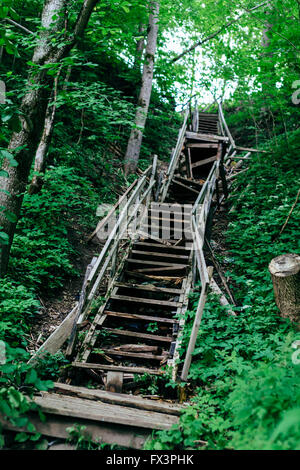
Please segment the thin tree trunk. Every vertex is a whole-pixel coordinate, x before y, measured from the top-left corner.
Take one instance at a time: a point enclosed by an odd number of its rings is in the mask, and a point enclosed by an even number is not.
[[[53,105],[48,104],[44,126],[42,136],[35,155],[34,171],[35,173],[32,179],[30,186],[28,190],[29,194],[36,194],[40,192],[42,188],[44,180],[42,175],[45,173],[46,163],[47,156],[52,137],[56,112],[56,104],[57,98],[58,82],[61,70],[60,69],[55,79],[54,87],[49,102],[53,102]]]
[[[6,209],[0,213],[0,225],[2,229],[9,237],[9,243],[1,247],[0,270],[0,275],[4,276],[7,271],[10,251],[17,223],[19,216],[31,166],[42,133],[47,107],[53,84],[53,78],[46,73],[46,69],[40,66],[48,64],[58,64],[62,58],[66,57],[77,42],[77,38],[83,34],[97,0],[84,0],[72,34],[62,47],[56,47],[51,40],[53,34],[58,33],[63,29],[64,15],[57,15],[56,12],[65,12],[67,0],[45,0],[41,20],[42,30],[39,42],[35,49],[32,61],[36,66],[29,74],[27,89],[20,106],[21,132],[13,132],[8,148],[19,165],[12,167],[6,158],[3,164],[3,168],[8,174],[8,178],[0,177],[0,187],[6,192],[0,192],[0,205]],[[8,219],[4,212],[11,214]],[[11,213],[15,215],[12,219]]]
[[[134,63],[134,69],[137,69],[140,65],[145,47],[145,39],[144,35],[145,31],[145,25],[141,24],[139,26],[139,34],[143,36],[137,41],[135,60]]]
[[[125,157],[125,174],[131,173],[135,171],[138,163],[144,130],[147,118],[151,96],[153,79],[154,62],[157,45],[158,30],[159,4],[158,2],[151,2],[150,4],[151,12],[149,18],[149,24],[146,51],[146,60],[143,69],[142,84],[139,97],[135,119],[135,126],[132,130],[130,136]]]

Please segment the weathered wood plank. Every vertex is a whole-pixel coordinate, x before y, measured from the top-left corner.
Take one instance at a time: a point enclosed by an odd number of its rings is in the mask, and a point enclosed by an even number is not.
[[[103,422],[120,424],[129,426],[142,427],[148,429],[169,429],[171,425],[178,421],[177,417],[167,414],[162,417],[161,413],[152,412],[147,410],[137,409],[133,410],[127,407],[105,403],[96,402],[76,397],[71,397],[53,393],[44,393],[42,397],[38,396],[33,398],[33,401],[40,406],[43,412],[56,415],[74,417]]]
[[[167,336],[162,336],[156,335],[137,332],[126,330],[122,330],[111,328],[109,328],[105,327],[104,330],[109,332],[112,334],[119,336],[133,337],[142,340],[142,339],[149,340],[155,342],[163,342],[168,343],[172,342],[172,338]]]
[[[229,140],[229,138],[227,137],[211,134],[196,133],[187,131],[186,133],[186,137],[190,139],[198,140],[211,141],[217,142],[220,141],[228,142]]]
[[[200,160],[192,164],[192,167],[193,169],[197,167],[202,166],[209,163],[213,162],[217,160],[217,155],[214,156],[203,160]],[[197,194],[199,194],[198,192]]]
[[[119,446],[136,449],[142,449],[146,441],[151,435],[152,431],[151,429],[132,427],[110,423],[95,422],[91,420],[54,415],[46,414],[46,422],[42,422],[37,414],[29,413],[30,422],[36,427],[34,433],[38,432],[45,436],[63,439],[68,439],[70,436],[66,429],[74,427],[75,424],[85,427],[83,433],[86,437],[91,439],[96,442],[98,441],[112,445],[118,443]],[[4,429],[19,432],[24,432],[28,433],[27,427],[19,428],[6,421],[0,414],[0,421]]]
[[[135,374],[139,374],[143,375],[144,374],[161,375],[164,373],[160,370],[140,367],[113,366],[113,365],[93,363],[82,362],[74,361],[72,364],[73,367],[78,368],[88,369],[103,370],[103,371],[108,370],[112,370],[126,372]]]
[[[183,410],[183,406],[161,401],[147,399],[140,396],[129,395],[127,394],[112,393],[102,390],[92,389],[59,383],[54,383],[54,391],[57,393],[61,392],[69,395],[73,394],[79,397],[95,400],[100,400],[106,403],[116,404],[133,408],[138,408],[151,411],[176,415],[179,416]]]
[[[142,246],[149,247],[153,247],[156,249],[170,250],[183,251],[190,251],[190,248],[185,247],[181,246],[172,246],[171,244],[168,246],[162,245],[158,245],[151,243],[143,242],[139,242],[135,244],[134,247]]]
[[[154,267],[154,266],[169,267],[177,267],[181,268],[185,266],[185,265],[175,263],[163,262],[154,261],[148,260],[128,259],[127,260],[126,262],[129,263],[139,265],[150,265]]]
[[[110,355],[114,356],[127,357],[141,359],[152,360],[156,360],[160,361],[164,359],[165,356],[161,355],[157,355],[149,353],[140,353],[128,351],[124,351],[108,349],[102,349],[104,348],[100,349],[107,355],[110,356]],[[98,354],[99,353],[94,353],[94,354]],[[93,350],[92,353],[93,354]]]
[[[105,315],[115,317],[125,318],[130,319],[134,319],[144,321],[154,322],[161,323],[166,323],[173,324],[178,323],[178,320],[174,319],[158,317],[154,316],[135,314],[127,313],[111,311],[105,310]]]
[[[218,144],[207,144],[195,143],[189,142],[186,146],[188,147],[186,148],[190,148],[209,149],[216,149],[218,148]]]
[[[184,188],[184,189],[189,191],[193,193],[194,194],[198,195],[199,193],[199,191],[198,191],[193,188],[191,188],[185,184],[179,181],[178,182],[175,176],[172,181],[172,183],[176,185]],[[193,169],[193,165],[192,163],[192,167]]]
[[[115,300],[125,301],[153,305],[157,305],[170,307],[174,307],[181,306],[180,302],[171,301],[167,301],[156,299],[152,299],[135,297],[129,296],[121,295],[113,294],[115,295],[111,295],[110,299]]]
[[[120,282],[118,282],[114,283],[115,287],[119,287],[131,289],[147,291],[160,293],[173,294],[179,294],[183,291],[180,289],[166,287],[162,287],[151,284],[144,285],[142,284],[132,284]]]
[[[147,256],[164,258],[171,259],[176,258],[174,259],[181,260],[186,260],[190,257],[186,255],[173,254],[167,253],[161,253],[153,251],[132,250],[131,254],[143,255]]]

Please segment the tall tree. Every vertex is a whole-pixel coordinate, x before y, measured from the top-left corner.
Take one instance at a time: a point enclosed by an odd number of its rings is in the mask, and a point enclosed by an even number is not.
[[[54,128],[54,124],[56,112],[56,106],[58,87],[58,82],[60,74],[60,69],[55,79],[54,87],[49,100],[50,101],[47,108],[44,126],[42,133],[41,139],[38,146],[35,156],[34,165],[34,175],[31,182],[28,192],[31,194],[35,194],[39,193],[42,188],[43,184],[43,178],[42,174],[45,173],[47,153],[50,145]]]
[[[40,140],[45,120],[47,106],[53,85],[53,76],[46,73],[51,66],[59,68],[61,60],[67,56],[76,43],[79,37],[83,35],[91,14],[98,0],[84,0],[72,31],[65,35],[64,24],[68,0],[45,0],[41,20],[41,31],[38,43],[34,51],[31,69],[29,73],[26,92],[23,98],[19,109],[21,124],[21,130],[13,133],[7,150],[14,156],[13,167],[10,159],[5,158],[2,167],[7,176],[0,178],[0,185],[2,189],[0,196],[0,205],[2,209],[0,216],[0,225],[2,229],[8,236],[8,243],[1,248],[0,269],[0,275],[4,276],[7,271],[10,251],[21,208],[30,170],[35,153]]]
[[[143,67],[142,84],[139,96],[136,113],[134,125],[131,132],[128,143],[125,158],[125,174],[127,174],[135,171],[139,159],[144,130],[147,119],[152,90],[154,65],[155,55],[157,47],[157,42],[159,26],[158,24],[159,18],[159,2],[153,1],[149,4],[150,10],[147,43],[145,54],[145,62]]]

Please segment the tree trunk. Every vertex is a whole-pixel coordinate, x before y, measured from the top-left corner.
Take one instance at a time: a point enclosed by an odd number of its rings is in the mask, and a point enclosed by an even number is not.
[[[273,259],[269,265],[269,270],[272,278],[276,303],[281,313],[281,316],[300,323],[300,256],[296,254],[284,254]]]
[[[59,71],[55,79],[55,83],[54,87],[53,92],[50,97],[49,102],[53,102],[52,107],[48,104],[42,136],[35,155],[34,172],[39,174],[34,174],[30,186],[28,190],[29,194],[36,194],[40,192],[42,188],[44,182],[43,175],[45,172],[47,155],[48,151],[51,141],[53,132],[56,110],[57,91],[60,72]]]
[[[154,60],[157,46],[158,28],[159,6],[159,2],[151,2],[150,4],[151,12],[149,18],[149,23],[147,43],[145,56],[146,60],[143,69],[142,84],[139,97],[135,119],[135,125],[131,132],[125,157],[125,174],[131,173],[135,171],[138,163],[144,130],[147,118],[151,95],[153,78]]]
[[[0,215],[0,225],[2,229],[9,237],[9,243],[1,247],[0,276],[4,276],[7,271],[9,256],[17,221],[19,216],[31,166],[42,133],[47,107],[53,84],[53,78],[47,74],[43,65],[59,63],[62,58],[66,57],[84,31],[94,7],[98,0],[84,0],[81,10],[76,21],[73,34],[68,38],[64,38],[65,45],[57,48],[51,41],[53,34],[62,32],[64,21],[64,14],[57,15],[58,12],[65,12],[67,0],[45,0],[41,21],[42,30],[39,42],[35,49],[32,61],[35,65],[29,74],[27,89],[20,106],[21,132],[13,132],[8,148],[19,165],[12,167],[6,158],[2,167],[8,174],[8,178],[0,177],[0,186],[6,192],[0,192],[0,206],[5,208]],[[14,215],[13,219],[10,213],[9,220],[4,213],[8,211]]]
[[[141,24],[139,26],[139,34],[143,36],[137,42],[136,48],[136,52],[134,64],[134,69],[135,69],[139,68],[143,55],[143,54],[145,47],[145,40],[144,36],[145,30],[145,25]]]

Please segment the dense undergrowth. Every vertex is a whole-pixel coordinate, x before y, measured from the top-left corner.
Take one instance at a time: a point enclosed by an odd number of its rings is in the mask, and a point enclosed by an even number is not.
[[[295,200],[299,186],[300,174],[295,168],[295,153],[299,143],[300,131],[289,132],[287,143],[285,135],[277,137],[277,142],[269,142],[269,147],[274,151],[268,155],[253,156],[248,171],[239,176],[229,202],[229,208],[234,206],[235,210],[230,213],[226,241],[230,252],[221,261],[230,279],[238,305],[236,309],[237,316],[229,316],[226,308],[221,306],[214,296],[210,295],[206,306],[189,376],[189,381],[194,389],[193,405],[183,413],[179,426],[170,431],[159,432],[147,448],[158,449],[300,449],[300,368],[292,344],[300,335],[294,325],[280,317],[274,299],[272,283],[267,266],[273,257],[289,252],[299,252],[299,203],[295,208],[284,231],[279,235],[281,229]],[[195,307],[186,314],[192,321],[199,296],[193,293],[192,302]],[[189,322],[184,339],[184,347],[188,342],[191,326]]]

